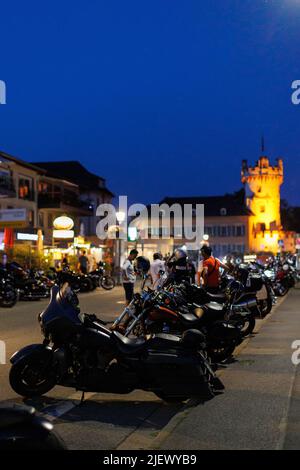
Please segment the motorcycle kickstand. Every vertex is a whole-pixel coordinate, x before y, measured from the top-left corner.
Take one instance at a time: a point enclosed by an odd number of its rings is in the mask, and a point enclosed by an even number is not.
[[[82,391],[82,394],[79,406],[82,406],[85,400],[85,393],[86,392]]]

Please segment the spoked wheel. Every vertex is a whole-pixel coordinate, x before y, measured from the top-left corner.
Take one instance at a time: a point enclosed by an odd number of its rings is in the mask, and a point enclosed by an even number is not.
[[[263,317],[264,317],[271,312],[273,306],[272,299],[269,295],[268,298],[261,300],[259,300],[259,306],[262,318]]]
[[[110,290],[114,288],[115,286],[115,280],[110,276],[104,276],[100,281],[100,285],[103,289],[108,290]]]
[[[236,323],[237,327],[239,328],[242,335],[244,337],[252,333],[255,327],[256,321],[254,315],[250,314],[244,317],[240,316],[236,316],[238,317],[233,316],[232,319],[237,322]]]
[[[288,292],[289,291],[289,287],[285,286],[281,284],[280,283],[276,290],[277,295],[281,296],[281,297],[285,296]]]
[[[49,370],[48,366],[45,367],[45,363],[44,356],[40,358],[25,358],[12,366],[9,375],[9,381],[12,388],[19,395],[26,397],[31,397],[40,396],[51,390],[55,386],[56,382],[54,371]]]

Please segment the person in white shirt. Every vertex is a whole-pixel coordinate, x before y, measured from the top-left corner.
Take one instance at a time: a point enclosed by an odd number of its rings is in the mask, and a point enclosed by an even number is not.
[[[132,249],[134,250],[131,250],[128,257],[124,262],[122,268],[122,274],[123,286],[125,291],[125,295],[126,305],[129,305],[133,297],[134,291],[134,285],[136,280],[136,276],[133,264],[133,262],[136,258],[138,256],[138,252],[136,249]]]
[[[159,284],[159,280],[161,276],[160,271],[164,271],[166,270],[165,263],[162,258],[162,255],[159,253],[154,253],[153,257],[153,261],[151,264],[150,269],[150,273],[152,281],[152,287],[153,289],[157,289]]]

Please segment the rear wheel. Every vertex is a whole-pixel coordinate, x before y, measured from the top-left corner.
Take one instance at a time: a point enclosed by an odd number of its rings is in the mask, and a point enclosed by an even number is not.
[[[93,284],[91,279],[89,278],[85,278],[80,281],[80,291],[84,292],[88,292],[92,290],[93,288]]]
[[[271,312],[273,306],[272,299],[269,295],[266,299],[260,300],[259,301],[259,306],[260,312],[262,317],[264,317]]]
[[[9,375],[9,381],[12,388],[16,393],[22,396],[27,397],[41,396],[51,390],[56,385],[56,378],[53,370],[49,370],[48,366],[45,367],[45,361],[43,356],[39,357],[24,358],[12,366]]]
[[[100,284],[100,285],[103,289],[107,290],[110,290],[114,288],[115,286],[115,280],[110,276],[105,276],[101,279]]]

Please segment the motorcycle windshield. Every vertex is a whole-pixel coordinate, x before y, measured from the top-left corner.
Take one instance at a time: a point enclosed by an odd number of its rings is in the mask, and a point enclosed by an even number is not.
[[[40,320],[43,326],[45,327],[51,322],[58,319],[63,319],[67,320],[75,325],[81,325],[82,323],[79,316],[80,312],[79,308],[75,305],[78,301],[76,296],[71,290],[68,284],[64,284],[64,286],[60,289],[56,284],[51,290],[51,294],[50,301],[48,305],[44,311],[40,315]]]

